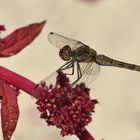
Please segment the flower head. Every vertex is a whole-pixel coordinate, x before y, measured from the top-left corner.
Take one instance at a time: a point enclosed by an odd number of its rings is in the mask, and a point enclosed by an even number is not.
[[[89,90],[85,85],[84,83],[78,84],[74,87],[70,84],[69,80],[66,76],[65,74],[60,71],[59,70],[56,80],[56,84],[54,85],[46,85],[45,82],[42,82],[39,87],[40,89],[40,93],[41,93],[36,103],[39,106],[37,107],[41,114],[40,117],[44,119],[47,123],[48,125],[52,125],[57,127],[61,129],[61,135],[64,136],[70,134],[72,134],[81,135],[84,130],[85,132],[85,126],[89,123],[90,123],[92,119],[91,116],[94,111],[95,104],[99,102],[96,100],[91,100],[89,96]]]

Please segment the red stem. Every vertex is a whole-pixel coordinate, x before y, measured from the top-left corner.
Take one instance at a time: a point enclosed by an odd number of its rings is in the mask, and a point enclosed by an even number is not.
[[[81,140],[95,140],[91,134],[85,129],[86,130],[82,133],[83,134],[79,136],[78,134],[77,137]]]
[[[16,73],[9,70],[1,66],[0,67],[0,79],[3,80],[19,89],[20,89],[26,92],[32,96],[36,98],[37,98],[37,94],[34,92],[33,91],[36,85],[35,83],[28,79],[18,74],[16,74]]]

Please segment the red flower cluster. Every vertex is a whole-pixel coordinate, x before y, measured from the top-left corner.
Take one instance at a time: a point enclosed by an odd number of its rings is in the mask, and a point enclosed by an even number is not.
[[[36,103],[38,105],[38,109],[41,113],[41,118],[45,119],[48,125],[55,125],[56,127],[61,129],[61,135],[64,136],[70,134],[75,134],[78,136],[82,135],[82,134],[85,130],[85,126],[89,123],[90,123],[92,119],[91,116],[94,111],[95,104],[99,102],[96,100],[91,100],[89,96],[89,89],[85,87],[85,83],[78,84],[74,87],[70,84],[69,80],[64,73],[60,72],[58,72],[58,76],[57,77],[55,86],[51,85],[47,86],[44,82],[40,84],[39,89],[41,94]]]

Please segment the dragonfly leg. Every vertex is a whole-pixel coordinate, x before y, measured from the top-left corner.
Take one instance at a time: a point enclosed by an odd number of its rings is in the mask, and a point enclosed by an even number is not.
[[[77,63],[77,67],[78,79],[81,79],[82,75],[81,69],[78,61]]]
[[[77,79],[71,84],[74,85],[82,78],[82,74],[81,69],[79,63],[80,62],[75,63],[77,64]]]
[[[74,61],[70,61],[68,62],[59,68],[59,70],[63,70],[62,71],[66,70],[70,68],[72,68],[72,72],[70,73],[65,73],[64,71],[64,74],[69,75],[73,75],[74,73]]]
[[[72,66],[72,61],[69,61],[63,65],[58,69],[63,70],[70,68],[71,64]]]
[[[74,63],[75,65],[74,61],[70,64],[72,65],[68,68],[72,68],[72,69],[71,73],[64,73],[67,75],[73,75],[74,73]]]

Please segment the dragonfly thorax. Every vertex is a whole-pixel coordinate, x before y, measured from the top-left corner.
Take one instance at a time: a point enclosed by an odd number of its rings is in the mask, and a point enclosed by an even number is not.
[[[96,55],[97,54],[95,50],[92,49],[86,45],[84,45],[80,47],[75,50],[73,54],[73,58],[75,61],[82,62],[88,62],[86,63],[90,62],[93,62]]]

